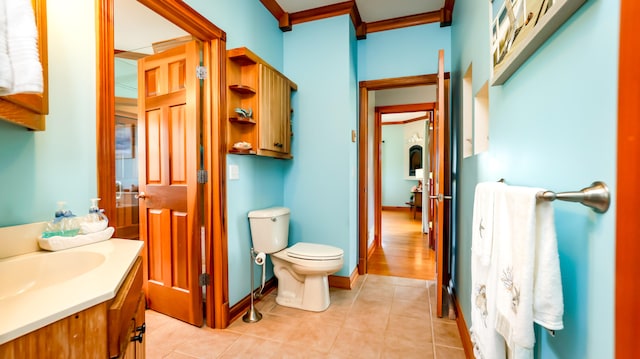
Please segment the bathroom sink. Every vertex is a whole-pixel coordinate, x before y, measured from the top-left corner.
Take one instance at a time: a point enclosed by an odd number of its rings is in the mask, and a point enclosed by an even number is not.
[[[69,316],[114,298],[127,273],[139,255],[143,245],[142,241],[113,238],[104,241],[54,252],[38,250],[24,254],[0,259],[0,345]]]
[[[80,276],[101,265],[105,260],[105,256],[100,253],[85,251],[74,251],[72,252],[51,252],[39,253],[35,255],[21,256],[0,261],[0,270],[3,274],[0,278],[0,301],[23,294],[27,292],[49,287]]]

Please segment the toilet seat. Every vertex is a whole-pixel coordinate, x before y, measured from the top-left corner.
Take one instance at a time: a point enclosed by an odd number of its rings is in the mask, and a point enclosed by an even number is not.
[[[333,260],[343,258],[343,249],[331,246],[313,243],[299,242],[286,249],[287,256],[298,259],[309,260]]]

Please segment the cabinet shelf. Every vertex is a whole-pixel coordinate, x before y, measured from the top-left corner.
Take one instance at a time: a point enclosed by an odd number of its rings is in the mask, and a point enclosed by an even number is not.
[[[230,60],[236,63],[241,66],[253,65],[257,64],[256,60],[252,59],[250,55],[247,54],[247,50],[244,48],[238,48],[236,49],[232,49],[227,52]]]
[[[244,124],[255,125],[256,123],[256,121],[252,119],[245,118],[239,117],[229,117],[229,121],[235,123]]]
[[[297,90],[297,85],[252,52],[245,48],[227,50],[227,79],[228,83],[227,94],[227,111],[228,120],[227,133],[228,153],[235,154],[265,156],[276,158],[291,159],[291,92]],[[248,142],[254,147],[250,150],[234,149],[230,145],[239,142]],[[241,116],[243,111],[251,112],[251,118]]]
[[[256,94],[256,90],[253,88],[249,86],[241,85],[238,84],[234,85],[229,85],[229,89],[232,91],[242,94]]]
[[[254,155],[256,154],[256,151],[252,149],[245,149],[247,150],[241,149],[237,149],[233,147],[229,150],[229,153],[235,154]]]

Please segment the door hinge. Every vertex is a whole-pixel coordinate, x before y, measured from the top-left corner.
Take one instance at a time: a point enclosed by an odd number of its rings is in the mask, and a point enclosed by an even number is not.
[[[201,273],[199,277],[199,286],[206,286],[210,285],[211,281],[210,275],[207,273]]]
[[[197,176],[197,180],[199,184],[204,184],[208,182],[208,172],[205,170],[198,170]]]
[[[203,66],[198,66],[196,69],[196,75],[198,79],[203,80],[207,78],[207,68]]]

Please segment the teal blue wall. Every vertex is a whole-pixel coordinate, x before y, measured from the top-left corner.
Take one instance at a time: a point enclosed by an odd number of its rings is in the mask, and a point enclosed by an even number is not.
[[[248,48],[278,70],[282,70],[283,56],[282,31],[278,28],[278,23],[268,10],[257,0],[185,0],[186,3],[208,19],[227,34],[227,49],[242,47]]]
[[[46,132],[33,132],[0,120],[0,203],[0,226],[5,226],[51,220],[57,207],[56,201],[66,201],[68,209],[80,214],[86,213],[90,204],[89,199],[96,196],[96,189],[95,88],[95,16],[84,16],[94,13],[94,3],[80,0],[47,0],[49,92],[49,114],[46,121]],[[70,39],[75,43],[83,46],[71,46]]]
[[[455,278],[457,293],[465,318],[470,318],[471,300],[470,246],[473,191],[478,182],[504,178],[509,184],[543,187],[558,191],[580,189],[595,180],[604,180],[615,197],[616,169],[617,70],[618,58],[619,5],[617,1],[589,0],[534,53],[504,85],[489,88],[490,147],[488,152],[464,159],[459,155],[457,206],[459,210],[455,251]],[[536,356],[542,358],[612,358],[614,331],[614,272],[615,202],[606,214],[600,215],[578,204],[554,202],[565,308],[564,328],[553,338],[538,328],[537,333]],[[461,0],[456,2],[452,32],[452,111],[454,127],[461,126],[460,105],[462,76],[473,62],[473,94],[489,79],[489,18],[478,14],[489,14],[489,1]]]
[[[437,73],[437,66],[438,50],[444,49],[446,54],[450,54],[451,48],[451,27],[440,28],[439,23],[422,25],[368,34],[366,40],[358,41],[358,81],[372,80]],[[445,59],[445,71],[450,71],[450,61],[447,55]]]
[[[293,132],[292,151],[294,159],[285,163],[285,205],[291,209],[290,243],[302,241],[327,244],[342,248],[345,252],[345,265],[336,275],[349,276],[357,264],[357,215],[356,211],[357,199],[357,144],[351,141],[351,131],[357,128],[357,83],[355,79],[355,63],[354,36],[350,19],[347,15],[296,25],[293,31],[284,34],[285,63],[285,74],[297,83],[298,90],[294,98]]]
[[[249,252],[252,245],[249,224],[247,215],[249,211],[268,207],[285,205],[283,196],[284,190],[284,167],[285,161],[254,156],[227,155],[227,165],[237,165],[240,173],[239,180],[227,180],[228,251],[229,271],[229,298],[231,307],[250,293],[250,279]],[[227,0],[221,1],[189,0],[188,4],[227,33],[227,49],[239,47],[247,47],[279,71],[283,72],[283,34],[274,18],[258,0]],[[254,284],[259,284],[261,268],[256,266],[254,276]],[[267,266],[267,280],[273,276],[272,265],[269,259]],[[284,72],[295,83],[297,79]],[[294,104],[294,113],[298,111]]]
[[[411,188],[419,183],[417,180],[407,180],[408,171],[405,167],[404,159],[406,155],[405,152],[405,135],[404,126],[400,125],[386,125],[382,127],[382,135],[381,156],[382,196],[382,206],[399,207],[406,207],[411,195]]]

